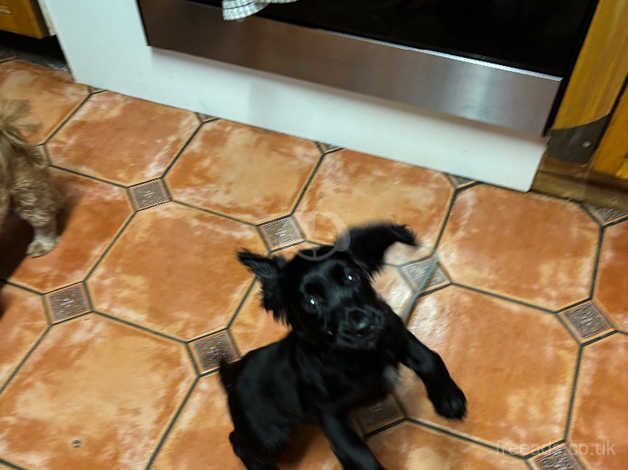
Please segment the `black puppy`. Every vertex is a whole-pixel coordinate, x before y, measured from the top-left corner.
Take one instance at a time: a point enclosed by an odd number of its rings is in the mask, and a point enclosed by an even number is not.
[[[275,469],[278,458],[294,428],[312,418],[318,419],[337,457],[345,469],[378,469],[382,468],[369,448],[350,426],[348,414],[352,409],[384,398],[392,389],[399,362],[412,369],[424,382],[429,397],[438,413],[445,417],[460,419],[465,415],[466,401],[464,394],[451,378],[440,356],[426,347],[407,330],[403,322],[377,294],[371,284],[371,277],[382,266],[385,250],[396,242],[415,245],[414,235],[403,225],[381,224],[353,229],[338,240],[348,242],[348,248],[342,251],[336,249],[342,243],[313,250],[304,250],[288,262],[280,257],[268,258],[248,252],[239,252],[239,259],[262,281],[263,305],[277,320],[286,321],[292,330],[284,339],[248,353],[238,362],[231,364],[222,363],[220,369],[221,380],[227,392],[230,411],[235,430],[229,435],[234,451],[249,469]]]

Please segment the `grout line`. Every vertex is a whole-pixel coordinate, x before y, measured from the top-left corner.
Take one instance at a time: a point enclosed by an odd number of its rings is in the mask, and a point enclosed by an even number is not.
[[[49,167],[59,171],[63,171],[69,173],[79,176],[94,180],[99,182],[117,187],[126,190],[127,186],[123,185],[123,184],[92,175],[73,169],[56,165],[58,164],[50,163]]]
[[[596,251],[594,259],[593,271],[591,281],[591,285],[589,293],[589,298],[593,299],[595,292],[600,261],[602,246],[605,234],[605,227],[600,227],[597,240]]]
[[[192,363],[193,369],[195,372],[197,377],[200,377],[201,373],[201,371],[198,366],[194,357],[194,355],[191,348],[191,344],[190,342],[186,342],[185,347],[186,350],[189,358]]]
[[[569,437],[571,424],[573,415],[573,411],[577,389],[580,370],[584,348],[585,347],[581,345],[579,348],[578,353],[576,360],[573,382],[571,387],[570,394],[567,417],[563,437],[563,441],[568,441]]]
[[[170,422],[169,422],[156,447],[152,454],[146,467],[146,470],[150,469],[154,463],[159,453],[173,428],[175,423],[189,400],[199,381],[200,377],[196,376],[182,402],[177,409],[175,413]]]
[[[252,227],[257,227],[256,224],[239,219],[213,210],[204,208],[187,203],[176,199],[172,199],[171,203],[172,202],[188,208],[197,210],[216,216],[220,217]]]
[[[280,252],[289,248],[297,246],[301,244],[304,244],[304,240],[300,241],[299,241],[288,244],[289,245],[282,246],[278,248],[272,249],[270,252],[271,255],[276,254],[280,254]]]
[[[531,308],[535,309],[543,313],[551,315],[557,315],[557,312],[538,305],[533,304],[506,296],[474,287],[466,285],[453,281],[451,281],[451,285],[471,291],[483,294],[497,298],[501,300],[507,301]],[[582,301],[579,301],[578,304],[582,303]]]
[[[34,294],[41,296],[42,296],[59,289],[55,289],[51,291],[42,292],[38,291],[35,289],[25,285],[23,285],[9,279],[3,279],[2,282],[13,287],[19,288]]]
[[[571,337],[575,340],[578,345],[580,345],[583,339],[575,332],[576,328],[573,328],[569,325],[567,320],[563,315],[557,314],[556,316],[563,327],[567,330]]]
[[[602,340],[621,332],[616,330],[612,330],[607,332],[600,336],[583,342],[581,346],[586,347],[595,343]]]
[[[585,205],[586,201],[580,201],[579,200],[578,205],[599,227],[604,227],[605,223],[599,220],[594,216],[593,212],[588,209]]]
[[[406,421],[406,417],[402,417],[395,420],[382,426],[376,430],[365,433],[363,433],[363,439],[367,440],[396,426]]]
[[[263,244],[266,249],[266,253],[267,255],[271,253],[272,251],[272,247],[269,241],[266,240],[266,238],[263,233],[260,225],[256,225],[255,228],[259,238],[261,239]]]
[[[448,204],[447,210],[444,218],[439,229],[438,235],[433,245],[431,255],[433,255],[438,249],[443,236],[445,231],[446,226],[448,225],[452,210],[457,200],[459,191],[455,188]]]
[[[295,202],[290,212],[289,216],[293,216],[296,212],[304,197],[306,193],[310,187],[320,168],[326,158],[327,154],[324,153],[320,156],[318,161],[314,167],[305,183],[302,188],[300,193]],[[306,234],[302,231],[303,235]],[[299,226],[300,230],[302,228]]]
[[[253,295],[252,292],[257,281],[257,277],[255,276],[247,288],[241,300],[235,310],[233,315],[232,315],[225,328],[226,330],[230,329],[240,312],[246,300],[248,299],[249,295]]]
[[[0,463],[9,467],[16,470],[24,470],[23,467],[20,467],[4,459],[0,458]]]
[[[97,259],[92,266],[88,271],[84,277],[83,282],[86,290],[91,301],[91,295],[88,289],[88,282],[98,266],[102,263],[104,259],[109,253],[118,240],[122,235],[135,217],[138,212],[132,212],[125,222],[121,226],[101,255]]]
[[[605,228],[612,227],[610,226],[618,225],[625,222],[628,223],[628,215],[623,215],[625,216],[622,216],[617,219],[611,221],[605,224],[604,227]]]
[[[168,174],[174,165],[187,148],[196,135],[197,135],[205,123],[200,121],[197,126],[186,141],[182,144],[181,148],[177,151],[165,168],[161,174],[158,179],[162,179],[165,187],[166,185],[166,178]]]
[[[565,443],[565,439],[561,439],[548,445],[542,447],[527,454],[523,457],[527,460],[532,459],[532,458],[537,456],[561,445]]]
[[[0,396],[10,384],[26,362],[30,357],[35,350],[41,343],[48,334],[52,327],[53,326],[47,326],[46,330],[43,332],[23,357],[4,383],[4,384],[0,386]]]
[[[408,420],[416,425],[424,427],[437,432],[463,441],[481,446],[494,451],[500,454],[505,454],[520,459],[524,459],[524,456],[509,451],[505,449],[499,448],[493,445],[470,437],[465,435],[458,434],[450,430],[430,423],[422,420],[410,417]]]
[[[85,312],[65,318],[58,320],[53,320],[51,327],[54,327],[71,321],[82,317],[87,316],[93,313],[93,310],[88,310],[90,311]]]
[[[225,333],[229,339],[234,350],[236,355],[236,357],[235,361],[237,361],[241,359],[242,358],[242,354],[241,350],[236,341],[235,337],[232,333],[230,329],[224,329]],[[218,368],[221,367],[219,363]]]
[[[186,341],[176,337],[169,335],[135,323],[129,321],[98,310],[93,310],[94,314],[125,325],[133,328],[138,329],[146,333],[158,336],[165,339],[175,342],[179,344],[186,344]]]
[[[47,146],[57,135],[61,130],[79,111],[87,102],[93,94],[89,93],[89,89],[86,85],[87,94],[81,101],[57,126],[41,143],[41,145]],[[73,80],[74,84],[78,83]]]

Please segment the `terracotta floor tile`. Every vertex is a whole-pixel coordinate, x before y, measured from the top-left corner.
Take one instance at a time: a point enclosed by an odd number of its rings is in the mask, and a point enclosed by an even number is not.
[[[47,323],[43,303],[41,297],[18,288],[6,285],[0,288],[0,389],[2,387],[22,359],[46,329]]]
[[[167,182],[174,199],[255,223],[260,223],[289,214],[308,177],[318,161],[320,153],[314,143],[293,137],[226,121],[220,120],[205,125],[182,154],[167,177]]]
[[[243,465],[233,453],[228,437],[233,428],[227,407],[226,398],[217,374],[212,374],[201,378],[160,451],[152,468],[158,470],[173,469],[244,469]],[[300,435],[286,452],[281,468],[288,470],[339,470],[340,467],[332,453],[326,440],[317,429],[308,428],[299,432]]]
[[[588,297],[591,286],[599,227],[582,209],[572,203],[534,194],[524,194],[488,186],[479,186],[467,190],[458,196],[452,211],[439,248],[441,259],[454,281],[505,295],[551,309],[557,310]]]
[[[535,449],[559,440],[564,432],[578,348],[577,344],[555,316],[529,308],[457,287],[450,286],[421,298],[409,322],[409,329],[427,345],[441,354],[455,380],[465,392],[468,400],[468,415],[463,422],[449,421],[436,415],[426,395],[425,389],[411,371],[404,369],[399,395],[408,413],[416,418],[428,421],[524,455]]]
[[[0,398],[0,455],[12,462],[24,467],[65,469],[76,468],[104,469],[119,468],[143,468],[192,383],[194,374],[184,346],[95,315],[89,315],[54,327],[42,342]]]
[[[572,450],[593,469],[625,469],[628,455],[628,420],[628,374],[628,336],[616,334],[610,337],[588,346],[584,349],[581,363],[573,414],[570,436]]]
[[[46,256],[35,258],[25,257],[26,248],[32,237],[32,231],[29,225],[16,218],[9,218],[0,237],[0,253],[10,253],[0,261],[0,276],[7,277],[20,284],[45,292],[81,281],[96,262],[133,210],[123,189],[63,171],[52,170],[54,183],[63,195],[66,207],[60,218],[60,225],[63,230],[57,247]]]
[[[373,437],[368,441],[371,447],[384,467],[394,470],[448,470],[523,469],[527,468],[525,462],[514,457],[485,448],[481,446],[463,441],[408,423],[402,423]]]
[[[34,124],[38,127],[24,134],[31,143],[42,143],[80,104],[88,94],[88,90],[86,86],[74,83],[68,73],[51,69],[37,65],[20,61],[12,61],[0,64],[0,98],[5,99],[12,99],[27,100],[30,105],[30,117],[24,121]]]
[[[420,250],[404,248],[399,244],[388,256],[389,261],[399,263],[415,259],[430,252],[427,248],[434,245],[446,215],[453,189],[444,174],[351,151],[344,150],[326,156],[297,211],[297,217],[309,240],[325,243],[331,243],[339,231],[351,226],[379,220],[391,220],[409,225],[416,233],[419,240],[425,246]]]
[[[218,374],[211,374],[200,379],[167,438],[152,467],[156,470],[165,469],[175,469],[179,470],[190,469],[237,469],[244,468],[234,454],[228,437],[233,427],[228,411],[225,393],[220,382]]]
[[[255,228],[173,203],[168,203],[138,213],[95,272],[88,284],[96,309],[168,334],[187,339],[209,333],[225,326],[241,300],[253,277],[237,260],[236,253],[239,249],[246,248],[259,253],[266,252]]]
[[[51,160],[57,165],[126,185],[135,184],[161,176],[170,162],[200,124],[194,113],[110,92],[104,92],[92,96],[87,102],[69,121],[47,146]]]
[[[272,314],[264,309],[261,304],[261,292],[259,283],[256,283],[255,287],[249,294],[242,306],[231,328],[231,330],[241,354],[243,355],[250,351],[279,340],[285,336],[289,331],[288,327],[274,320]]]
[[[595,293],[595,302],[611,320],[615,325],[623,330],[628,332],[628,222],[624,222],[606,229],[602,246],[597,277]]]

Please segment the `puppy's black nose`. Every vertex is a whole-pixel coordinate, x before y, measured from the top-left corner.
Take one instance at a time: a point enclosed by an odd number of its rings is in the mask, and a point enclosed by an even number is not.
[[[364,311],[355,309],[350,311],[348,315],[349,325],[350,332],[361,335],[370,332],[371,326],[370,318]]]

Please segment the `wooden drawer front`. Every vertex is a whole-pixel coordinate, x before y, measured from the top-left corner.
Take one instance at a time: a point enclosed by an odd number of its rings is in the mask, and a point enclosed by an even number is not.
[[[24,35],[40,38],[47,36],[47,29],[38,6],[33,0],[0,0],[0,30],[8,31]]]

